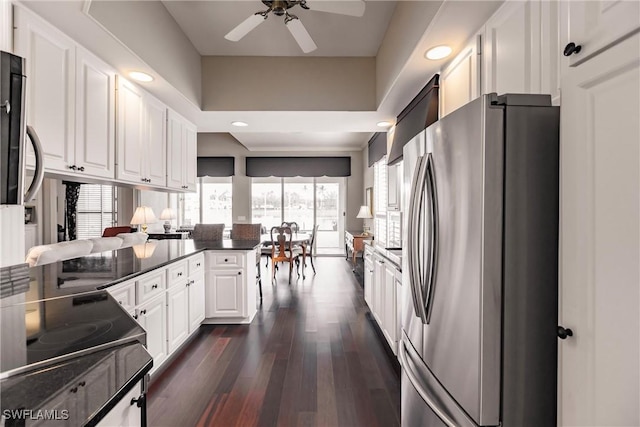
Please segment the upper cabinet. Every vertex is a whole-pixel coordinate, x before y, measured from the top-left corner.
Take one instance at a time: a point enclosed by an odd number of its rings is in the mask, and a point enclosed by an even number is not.
[[[569,62],[571,66],[577,65],[628,36],[640,28],[640,4],[637,0],[625,1],[597,0],[581,1],[573,1],[561,2],[563,22],[568,28],[562,39],[562,49],[566,49],[566,55],[570,57]],[[568,46],[570,42],[580,47],[578,51],[574,47]]]
[[[169,110],[167,125],[168,145],[168,149],[169,155],[167,163],[168,174],[167,179],[167,186],[176,189],[194,191],[196,190],[197,132],[195,127],[185,119],[173,111]]]
[[[483,75],[484,86],[483,93],[538,93],[551,94],[555,102],[559,102],[558,57],[559,59],[558,26],[559,3],[534,0],[507,2],[489,19],[485,26],[483,61],[484,66]]]
[[[442,70],[440,80],[440,115],[444,116],[480,96],[480,72],[481,36],[478,34],[463,48],[460,54],[456,57]]]
[[[155,186],[166,186],[166,106],[133,84],[122,78],[118,78],[118,126],[119,124],[117,147],[118,157],[117,178],[121,180]]]

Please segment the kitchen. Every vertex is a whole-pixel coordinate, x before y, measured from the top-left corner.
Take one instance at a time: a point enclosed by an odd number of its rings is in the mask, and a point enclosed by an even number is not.
[[[299,132],[347,131],[365,134],[356,145],[337,151],[306,150],[303,155],[349,156],[352,175],[346,178],[345,230],[361,230],[364,224],[356,218],[367,188],[373,187],[373,205],[380,199],[384,174],[395,169],[380,165],[370,167],[369,147],[364,146],[380,121],[394,120],[434,74],[440,73],[439,119],[481,95],[492,93],[549,93],[552,105],[561,106],[560,129],[558,286],[558,325],[574,334],[558,340],[557,425],[640,425],[638,377],[639,306],[638,145],[638,2],[477,2],[473,14],[467,2],[400,2],[389,10],[393,15],[371,60],[347,58],[320,65],[328,70],[340,66],[344,73],[331,82],[317,82],[318,88],[332,96],[312,96],[291,76],[289,89],[263,83],[257,76],[261,67],[277,67],[273,60],[198,55],[194,47],[185,48],[186,30],[177,26],[179,3],[142,2],[111,14],[107,3],[96,2],[92,19],[79,2],[1,2],[2,6],[2,50],[11,51],[21,43],[12,7],[33,11],[65,34],[46,37],[62,47],[71,38],[74,52],[82,52],[84,58],[95,55],[122,74],[132,66],[113,53],[116,44],[128,58],[163,76],[140,92],[135,84],[129,93],[147,98],[149,106],[165,104],[177,119],[178,151],[197,140],[197,156],[228,156],[229,133],[243,137],[229,124],[234,120],[246,121],[252,130],[277,134]],[[91,121],[75,121],[76,103],[69,100],[70,81],[45,87],[55,95],[45,97],[39,123],[30,123],[37,131],[46,126],[80,134],[78,126]],[[243,169],[246,155],[281,155],[293,145],[254,144],[251,150],[240,149],[235,156],[236,174],[232,179],[234,219],[253,217],[250,206],[240,195],[251,193],[252,179]],[[2,206],[2,266],[23,262],[25,230],[23,207]],[[156,179],[152,169],[146,175],[132,174],[119,199],[118,224],[127,224],[140,200],[156,209],[181,202],[178,195],[162,197],[162,192],[134,189],[133,179]],[[392,227],[394,211],[374,210],[374,217],[363,221],[379,243]],[[76,177],[83,172],[61,172],[68,164],[46,163],[45,187],[54,187],[51,177]],[[52,197],[43,195],[34,213],[44,228],[49,213],[59,209]],[[431,62],[423,57],[428,48],[446,42],[454,49],[451,57]],[[155,162],[166,150],[148,150],[148,167],[178,159],[173,153]],[[190,167],[179,167],[174,186],[189,186],[195,179],[184,174]],[[310,65],[291,58],[280,61],[310,76]],[[63,97],[69,110],[49,117],[45,113]],[[261,83],[261,97],[255,97],[255,86],[239,84],[246,75]],[[108,140],[89,148],[109,150],[109,131],[92,136]],[[56,227],[48,226],[49,238],[42,232],[39,243],[52,243]],[[112,162],[122,168],[127,161],[141,165],[133,155]],[[51,71],[30,68],[31,76],[51,77]],[[400,320],[392,330],[397,353]],[[238,13],[238,23],[261,4]],[[98,177],[96,170],[90,173],[93,182],[117,181]],[[163,40],[162,49],[149,49],[154,40]],[[213,73],[219,77],[217,83],[203,77]],[[287,115],[286,130],[277,117]],[[335,112],[352,122],[348,128]],[[401,204],[410,199],[403,193]]]

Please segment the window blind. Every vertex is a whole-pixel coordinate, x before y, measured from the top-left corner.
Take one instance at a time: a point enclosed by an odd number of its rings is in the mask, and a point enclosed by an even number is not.
[[[108,186],[89,184],[81,184],[77,208],[77,239],[87,239],[101,236],[104,228],[112,226],[115,212],[114,194],[112,186]]]
[[[374,164],[374,235],[379,244],[386,246],[387,242],[387,167],[386,158],[384,155],[383,158]]]

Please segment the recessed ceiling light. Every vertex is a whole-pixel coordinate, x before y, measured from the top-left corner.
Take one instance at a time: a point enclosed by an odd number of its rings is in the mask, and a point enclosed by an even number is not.
[[[153,76],[150,75],[146,73],[138,71],[131,71],[130,73],[129,71],[129,76],[133,79],[142,82],[150,82],[154,80]]]
[[[239,121],[235,121],[231,123],[233,126],[240,127],[246,127],[249,125],[245,122]]]
[[[442,59],[447,57],[451,54],[452,50],[449,46],[444,45],[440,46],[437,46],[430,49],[426,52],[425,57],[431,60],[437,60]]]
[[[377,123],[378,128],[379,127],[389,127],[393,124],[388,121],[381,121]]]

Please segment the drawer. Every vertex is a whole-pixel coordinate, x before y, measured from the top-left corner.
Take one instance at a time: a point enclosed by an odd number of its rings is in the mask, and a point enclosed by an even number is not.
[[[113,297],[126,311],[131,312],[134,308],[136,304],[135,297],[135,283],[129,283],[123,286],[115,286],[113,290],[110,288],[107,289],[108,291]]]
[[[142,278],[137,280],[136,284],[137,286],[137,305],[147,301],[151,299],[162,292],[166,289],[165,282],[165,272],[163,269],[156,272],[146,275]],[[186,275],[185,277],[185,284],[186,282]]]
[[[188,264],[186,260],[171,264],[167,267],[167,287],[171,287],[175,285],[180,283],[184,284],[187,282],[188,272]]]
[[[364,248],[364,258],[366,261],[373,262],[373,250],[371,246],[369,245],[365,245]]]
[[[199,254],[195,256],[188,259],[188,271],[189,276],[191,276],[204,270],[204,256],[203,254]]]
[[[225,268],[244,268],[244,255],[240,253],[226,253],[210,252],[208,255],[208,269]]]

